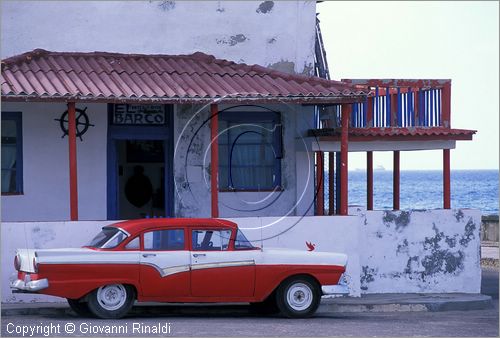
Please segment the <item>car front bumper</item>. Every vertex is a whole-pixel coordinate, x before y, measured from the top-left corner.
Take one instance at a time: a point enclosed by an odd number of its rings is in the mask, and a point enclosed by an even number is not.
[[[349,289],[347,285],[323,285],[322,288],[323,295],[348,295],[349,293]]]
[[[22,280],[18,279],[10,284],[10,288],[11,288],[13,293],[17,293],[22,292],[20,293],[29,292],[35,292],[48,288],[49,284],[48,279],[30,280]]]

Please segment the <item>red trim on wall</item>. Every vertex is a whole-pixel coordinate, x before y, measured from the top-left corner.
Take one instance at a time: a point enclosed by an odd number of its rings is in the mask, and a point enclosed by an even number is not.
[[[76,134],[76,123],[75,102],[67,102],[68,110],[68,135],[69,157],[69,172],[70,180],[69,184],[70,192],[70,221],[78,221],[78,194],[77,171],[77,157]]]
[[[340,215],[348,215],[348,136],[349,116],[351,112],[351,104],[343,104],[341,110],[342,108],[342,118],[341,141],[341,159],[340,178],[341,182],[340,187]]]
[[[218,197],[218,168],[219,164],[218,147],[218,104],[210,104],[211,114],[210,124],[211,134],[211,166],[210,164],[211,172],[211,218],[219,218]]]
[[[451,128],[451,81],[450,81],[443,86],[442,91],[442,117],[441,126],[445,127],[446,128]]]

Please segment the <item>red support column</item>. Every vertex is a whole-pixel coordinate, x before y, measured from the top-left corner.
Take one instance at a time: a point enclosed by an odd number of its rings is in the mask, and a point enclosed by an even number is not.
[[[78,221],[78,191],[77,168],[77,157],[76,134],[76,113],[75,102],[67,102],[68,110],[68,135],[69,157],[69,174],[70,180],[69,184],[70,194],[70,221]]]
[[[334,215],[334,198],[335,194],[334,187],[335,177],[334,172],[335,164],[334,157],[334,153],[329,151],[328,156],[328,163],[329,167],[328,171],[329,179],[328,189],[329,195],[329,215]]]
[[[399,210],[400,208],[400,151],[394,151],[393,156],[393,209],[395,210]]]
[[[450,182],[451,184],[450,165],[450,149],[444,149],[443,152],[443,208],[446,209],[450,209],[451,207],[451,187]]]
[[[219,166],[218,145],[218,104],[211,104],[211,117],[210,121],[211,137],[211,163],[210,167],[211,173],[211,218],[219,218],[218,197],[218,170]]]
[[[373,210],[373,152],[368,150],[367,155],[367,210]]]
[[[323,181],[324,173],[324,153],[319,150],[316,154],[316,182],[317,186],[316,191],[317,191],[316,202],[316,215],[324,216],[324,179]]]
[[[349,116],[351,112],[351,104],[342,104],[342,117],[341,140],[341,157],[340,180],[341,180],[340,187],[340,215],[348,215],[348,134]]]

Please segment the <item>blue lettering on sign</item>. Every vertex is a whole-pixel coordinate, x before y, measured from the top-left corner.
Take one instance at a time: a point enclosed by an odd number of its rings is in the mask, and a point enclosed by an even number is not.
[[[165,124],[165,113],[164,109],[162,105],[138,105],[116,104],[113,113],[113,124],[120,125],[161,125]]]

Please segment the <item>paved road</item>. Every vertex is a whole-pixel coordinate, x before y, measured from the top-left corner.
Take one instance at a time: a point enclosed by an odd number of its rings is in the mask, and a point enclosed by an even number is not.
[[[30,326],[44,328],[59,336],[69,336],[65,330],[73,328],[72,323],[76,329],[74,336],[104,336],[106,329],[122,330],[114,336],[169,336],[297,336],[465,336],[499,336],[499,314],[497,300],[493,309],[470,311],[377,313],[357,313],[341,314],[319,313],[312,319],[291,320],[278,317],[261,317],[252,315],[243,307],[218,307],[216,313],[207,309],[207,313],[183,315],[172,313],[152,317],[147,315],[131,317],[115,321],[66,317],[35,316],[9,317],[2,317],[2,336],[21,336],[11,330]],[[498,271],[483,270],[483,292],[498,299]],[[40,330],[35,336],[43,336],[45,332]],[[158,327],[160,332],[156,334]],[[29,332],[24,336],[30,336]]]

